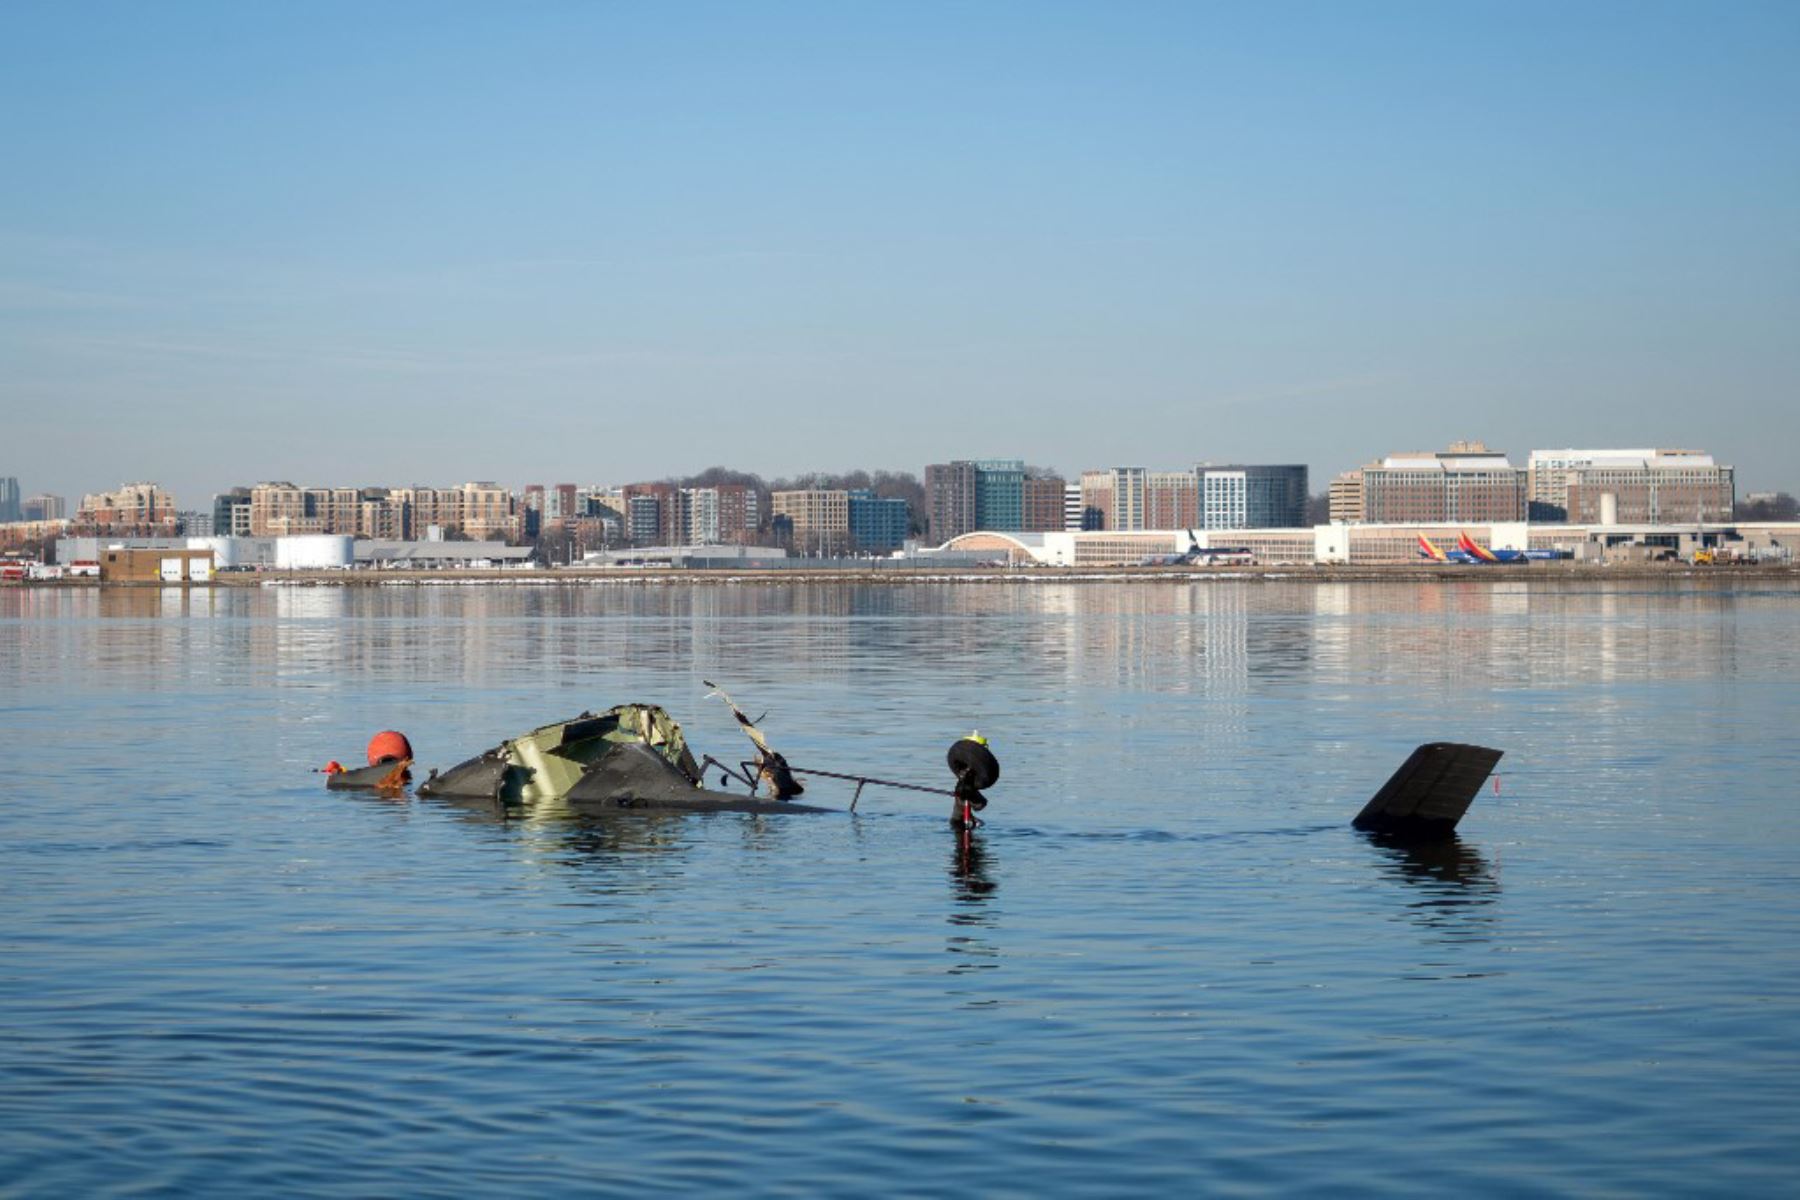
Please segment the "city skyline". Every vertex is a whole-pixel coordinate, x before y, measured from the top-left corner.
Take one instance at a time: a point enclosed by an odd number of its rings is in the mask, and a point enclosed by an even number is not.
[[[794,4],[660,8],[311,5],[302,11],[203,3],[155,6],[97,3],[0,11],[0,104],[31,117],[0,134],[14,186],[0,196],[0,412],[25,490],[72,496],[153,470],[176,495],[199,497],[250,478],[505,480],[668,478],[724,462],[779,476],[815,469],[918,469],[955,446],[1020,453],[1063,470],[1146,460],[1140,448],[1183,436],[1216,461],[1307,463],[1316,482],[1359,464],[1343,447],[1426,448],[1470,437],[1523,454],[1530,445],[1708,445],[1734,458],[1746,489],[1791,488],[1800,357],[1790,215],[1800,203],[1790,130],[1800,103],[1800,11],[1789,5],[1131,6],[850,9]]]

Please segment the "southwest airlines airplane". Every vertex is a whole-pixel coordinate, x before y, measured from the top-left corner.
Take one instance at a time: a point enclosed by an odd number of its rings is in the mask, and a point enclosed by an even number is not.
[[[1464,564],[1491,564],[1556,559],[1561,555],[1555,550],[1524,551],[1507,549],[1493,550],[1478,544],[1465,533],[1460,531],[1455,548],[1448,551],[1442,550],[1422,534],[1418,535],[1419,555],[1431,561]]]

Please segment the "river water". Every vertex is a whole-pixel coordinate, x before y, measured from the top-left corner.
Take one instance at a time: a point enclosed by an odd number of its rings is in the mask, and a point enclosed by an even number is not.
[[[0,714],[9,758],[0,826],[0,1195],[605,1194],[1100,1196],[1251,1193],[1788,1194],[1800,1164],[1799,589],[1776,587],[1220,581],[1194,583],[304,588],[0,592]],[[795,763],[943,785],[950,741],[979,727],[1004,765],[984,827],[965,850],[946,827],[947,800],[870,789],[856,815],[505,819],[484,808],[326,793],[312,767],[355,758],[376,729],[404,729],[425,765],[447,765],[530,726],[631,699],[666,705],[702,751],[737,756],[748,747],[701,679],[725,683]],[[1412,853],[1372,844],[1347,823],[1414,744],[1477,741],[1507,753],[1452,846]],[[806,798],[843,807],[848,791],[817,780]]]

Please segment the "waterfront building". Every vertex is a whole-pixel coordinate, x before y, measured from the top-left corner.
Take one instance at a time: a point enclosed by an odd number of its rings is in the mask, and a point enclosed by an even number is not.
[[[82,531],[125,536],[167,536],[176,533],[178,518],[174,498],[152,482],[125,484],[116,491],[84,495],[74,523]]]
[[[1534,520],[1567,520],[1574,523],[1657,523],[1731,520],[1735,509],[1735,469],[1715,463],[1711,454],[1693,450],[1566,450],[1533,450],[1528,461],[1529,492]]]
[[[1196,468],[1200,483],[1201,503],[1200,525],[1206,529],[1297,528],[1305,523],[1308,494],[1308,468],[1303,464],[1202,466]]]
[[[218,535],[272,537],[320,534],[324,535],[398,539],[410,536],[414,527],[436,526],[442,530],[457,531],[467,529],[466,489],[321,487],[301,487],[281,480],[214,496],[213,529]],[[507,509],[510,522],[510,496],[505,496]],[[493,485],[465,485],[482,489]]]
[[[1127,567],[1153,563],[1195,548],[1200,562],[1213,550],[1233,563],[1246,554],[1255,565],[1274,567],[1332,565],[1467,571],[1469,579],[1529,579],[1557,569],[1555,560],[1488,565],[1430,561],[1421,554],[1421,540],[1450,550],[1464,534],[1480,546],[1497,551],[1554,551],[1569,560],[1646,562],[1690,557],[1699,550],[1748,561],[1789,562],[1800,539],[1800,522],[1575,525],[1516,522],[1409,522],[1405,523],[1340,523],[1307,527],[1196,531],[1181,530],[1024,532],[977,531],[952,540],[941,549],[950,554],[974,554],[1020,566],[1083,567]]]
[[[1527,516],[1525,472],[1513,466],[1503,453],[1489,450],[1480,442],[1455,443],[1446,451],[1393,454],[1363,469],[1363,520],[1370,523],[1524,521]]]
[[[19,522],[23,517],[20,486],[16,477],[8,476],[0,476],[0,523]]]
[[[881,498],[869,489],[855,489],[847,492],[847,508],[848,530],[856,549],[872,552],[886,552],[898,549],[904,544],[910,529],[910,510],[904,498]]]

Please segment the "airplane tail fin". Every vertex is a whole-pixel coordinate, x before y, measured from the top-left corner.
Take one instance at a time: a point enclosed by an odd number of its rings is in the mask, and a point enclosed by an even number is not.
[[[1485,562],[1494,562],[1498,561],[1497,557],[1490,551],[1476,543],[1467,535],[1465,530],[1459,533],[1458,547],[1464,551]]]

